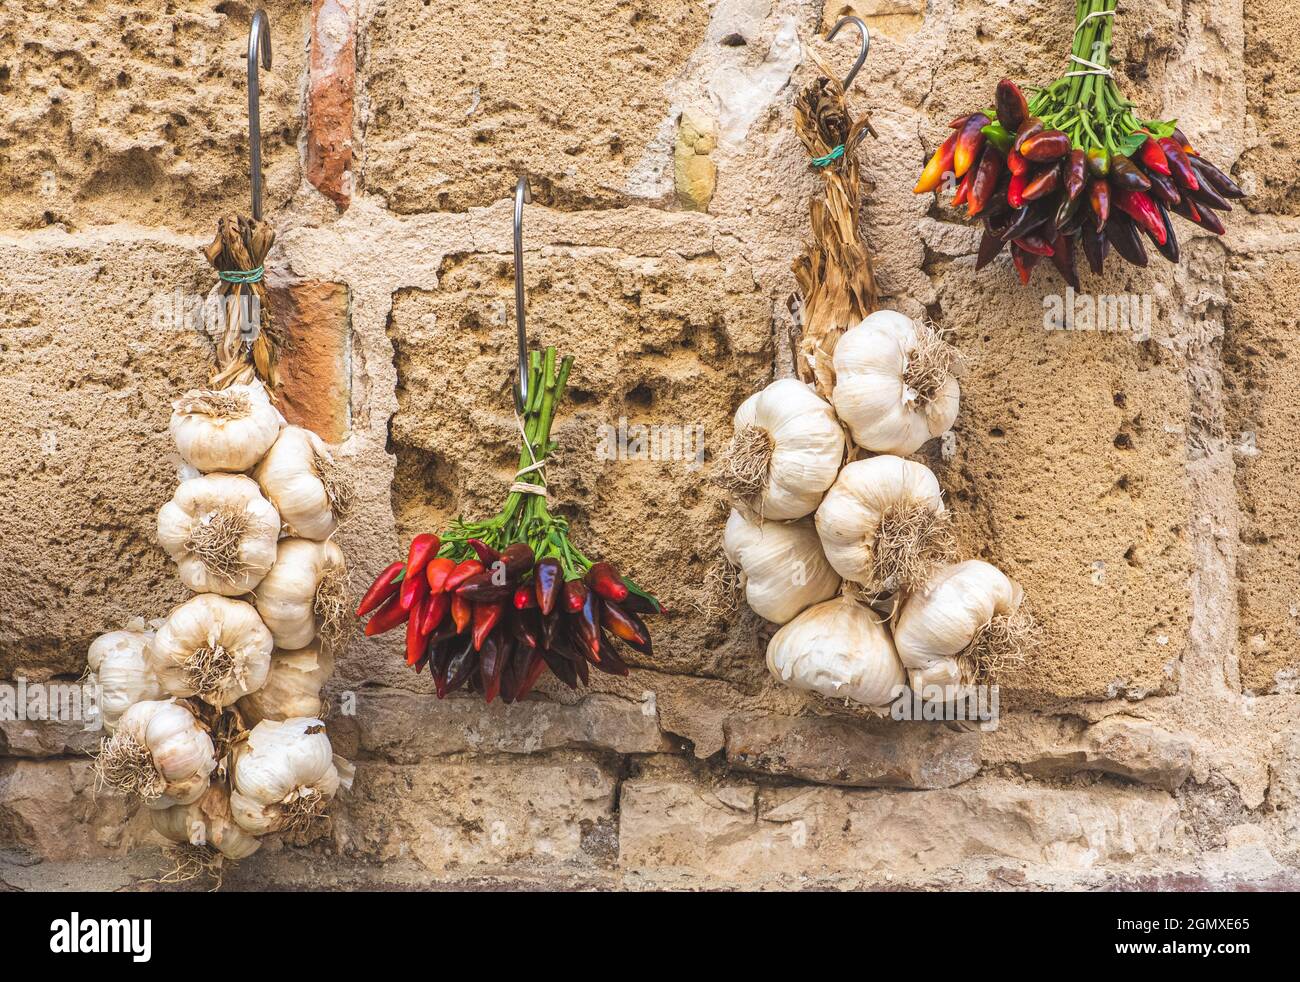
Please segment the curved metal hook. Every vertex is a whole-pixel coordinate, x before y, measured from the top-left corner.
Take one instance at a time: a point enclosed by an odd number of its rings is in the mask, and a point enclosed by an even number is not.
[[[531,189],[526,175],[521,175],[516,186],[513,225],[515,296],[518,355],[518,378],[513,389],[517,411],[522,414],[528,399],[528,352],[525,323],[525,299],[523,273],[523,205],[532,202]]]
[[[272,66],[272,54],[269,21],[265,10],[259,9],[253,15],[250,25],[247,58],[248,96],[248,126],[250,153],[250,173],[252,216],[254,220],[262,219],[263,179],[261,160],[260,110],[260,93],[258,67],[258,56],[260,51],[262,68],[270,70]]]
[[[852,68],[842,82],[842,88],[847,92],[866,60],[870,43],[870,36],[868,28],[862,19],[856,16],[848,16],[836,23],[826,37],[828,42],[833,40],[841,29],[847,24],[851,24],[857,28],[861,36],[861,43],[860,52]]]

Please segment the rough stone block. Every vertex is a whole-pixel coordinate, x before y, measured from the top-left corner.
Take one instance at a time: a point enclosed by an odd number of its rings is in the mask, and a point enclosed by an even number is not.
[[[246,70],[249,7],[212,0],[186,0],[171,4],[131,4],[107,0],[73,0],[59,5],[6,5],[0,12],[0,93],[6,103],[5,140],[0,147],[0,228],[30,229],[60,222],[76,227],[123,221],[209,231],[222,213],[249,208]],[[285,203],[298,183],[300,169],[297,148],[305,9],[291,0],[267,0],[275,67],[260,74],[265,196],[268,211]],[[21,93],[23,109],[11,100]]]
[[[1245,54],[1242,62],[1245,78],[1248,121],[1254,124],[1258,141],[1243,153],[1235,173],[1247,181],[1251,196],[1244,204],[1253,211],[1275,214],[1300,215],[1300,188],[1295,179],[1300,160],[1300,54],[1294,42],[1294,25],[1290,18],[1278,16],[1278,8],[1267,0],[1245,0]]]
[[[1113,715],[1104,719],[1086,729],[1076,740],[1048,748],[1023,763],[1025,771],[1036,776],[1057,776],[1084,771],[1108,773],[1174,791],[1190,776],[1193,760],[1192,744],[1188,739],[1144,720]]]
[[[336,839],[343,855],[381,861],[410,857],[431,870],[471,872],[477,867],[524,863],[598,866],[611,861],[617,852],[617,818],[614,812],[616,775],[595,762],[544,760],[399,765],[359,762],[353,791],[338,800],[332,813]]]
[[[46,860],[88,859],[99,856],[121,855],[140,841],[154,839],[147,813],[115,796],[94,793],[91,762],[83,760],[0,760],[0,847],[18,850],[31,857]]]
[[[350,425],[351,367],[351,339],[350,296],[347,286],[314,280],[270,287],[269,292],[274,319],[287,338],[286,351],[281,362],[280,407],[289,422],[311,429],[329,443],[340,443],[347,438]]]
[[[370,26],[366,72],[373,119],[367,129],[367,183],[397,211],[460,210],[491,203],[510,194],[520,173],[529,172],[538,199],[564,208],[607,207],[644,197],[659,199],[672,191],[670,168],[675,117],[668,87],[702,39],[709,15],[704,7],[684,0],[562,0],[543,9],[528,3],[467,0],[450,17],[445,6],[410,0],[393,0],[379,11]]]
[[[1233,257],[1233,304],[1229,309],[1225,342],[1225,384],[1230,398],[1229,437],[1236,447],[1240,549],[1237,562],[1240,642],[1238,652],[1242,688],[1253,692],[1300,691],[1300,599],[1296,596],[1300,575],[1300,532],[1297,528],[1295,502],[1300,473],[1296,450],[1300,437],[1300,383],[1293,368],[1300,357],[1300,340],[1296,335],[1295,305],[1300,304],[1300,256]]]
[[[625,781],[620,801],[620,862],[627,867],[683,870],[723,878],[782,875],[811,876],[828,871],[910,875],[938,873],[969,861],[998,859],[1079,871],[1158,853],[1173,846],[1179,809],[1164,792],[1098,786],[1081,790],[1038,789],[997,778],[984,778],[947,790],[896,792],[794,787],[769,790],[734,782],[706,787],[669,772]]]
[[[728,763],[741,769],[802,779],[826,784],[868,787],[928,788],[950,787],[972,778],[980,769],[980,739],[978,731],[959,732],[931,723],[907,723],[890,720],[853,720],[824,717],[792,718],[770,716],[732,718],[726,725]]]
[[[157,509],[174,493],[178,460],[167,429],[172,400],[187,388],[207,382],[212,346],[183,320],[187,304],[205,296],[212,280],[200,253],[168,240],[102,238],[78,241],[52,230],[0,246],[0,263],[5,271],[5,302],[0,308],[0,412],[7,421],[0,439],[0,536],[6,545],[0,553],[0,679],[81,673],[89,640],[135,616],[158,617],[184,594],[171,561],[154,543]]]

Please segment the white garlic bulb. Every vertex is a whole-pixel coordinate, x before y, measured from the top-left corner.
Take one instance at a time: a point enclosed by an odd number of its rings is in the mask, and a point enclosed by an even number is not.
[[[333,657],[318,642],[294,651],[275,650],[272,655],[270,671],[263,687],[239,700],[237,705],[248,726],[266,719],[282,721],[293,717],[318,717],[322,708],[321,691],[333,670]]]
[[[779,630],[770,640],[767,650],[767,667],[778,680],[797,690],[817,692],[831,698],[845,698],[870,707],[883,707],[893,702],[905,680],[903,669],[887,630],[876,613],[845,596],[840,596],[809,608]]]
[[[337,529],[343,494],[333,474],[334,461],[324,442],[313,432],[296,426],[286,426],[253,474],[266,495],[279,511],[288,535],[317,540],[327,539]]]
[[[922,464],[889,454],[847,463],[817,511],[816,526],[826,556],[832,567],[844,578],[866,586],[871,592],[887,592],[919,586],[935,565],[950,551],[948,520],[937,477]]]
[[[237,596],[253,590],[274,563],[281,519],[274,506],[263,497],[256,482],[242,475],[216,473],[182,482],[171,500],[158,511],[158,542],[177,564],[182,583],[193,592]]]
[[[113,735],[104,739],[95,760],[96,775],[101,784],[126,795],[139,798],[150,808],[167,808],[175,804],[187,804],[197,800],[208,788],[210,775],[216,766],[213,741],[204,726],[186,706],[173,700],[159,701],[137,702],[124,712]]]
[[[733,508],[722,540],[728,560],[740,569],[742,586],[748,605],[760,616],[776,624],[784,624],[808,606],[835,596],[841,585],[841,579],[826,560],[813,521],[807,518],[789,523],[754,520]]]
[[[732,493],[747,500],[764,519],[778,521],[802,518],[812,512],[835,479],[845,450],[844,434],[829,404],[816,395],[812,388],[796,378],[779,379],[743,402],[734,415],[734,436],[721,462],[720,478]]]
[[[246,741],[237,748],[234,756],[231,802],[234,819],[245,830],[255,835],[285,831],[294,832],[303,831],[319,816],[340,785],[340,777],[324,724],[316,718],[292,718],[285,721],[262,720],[252,729]]]
[[[197,696],[217,708],[223,708],[263,686],[268,673],[273,642],[271,634],[253,607],[248,603],[213,594],[201,594],[175,608],[156,632],[146,651],[148,663],[167,692],[178,697]]]
[[[836,380],[832,398],[837,415],[849,428],[856,443],[869,451],[906,456],[915,452],[924,442],[949,430],[959,409],[959,383],[950,370],[955,351],[932,330],[895,311],[876,311],[847,332],[838,341],[833,358]]]
[[[145,651],[152,637],[152,632],[128,629],[110,632],[96,638],[89,647],[87,657],[89,668],[99,689],[99,709],[102,721],[109,732],[113,731],[123,713],[134,703],[162,699],[165,693],[146,660]]]
[[[261,844],[259,840],[239,827],[232,819],[228,791],[223,786],[213,785],[196,802],[151,811],[150,816],[154,830],[173,843],[213,849],[226,859],[237,861],[249,857],[257,851]]]
[[[896,645],[913,687],[919,691],[926,685],[957,686],[977,681],[1008,662],[1020,659],[1033,640],[1034,622],[1022,609],[1023,589],[990,563],[972,559],[945,567],[921,591],[909,596],[902,606],[894,631]]]
[[[265,388],[259,380],[248,384],[236,384],[220,390],[192,389],[174,403],[169,429],[184,461],[203,472],[243,472],[255,465],[272,445],[283,423],[283,418],[271,403]]]
[[[255,602],[259,613],[274,637],[276,647],[292,650],[306,647],[320,631],[329,642],[335,640],[347,615],[345,600],[346,570],[342,551],[333,543],[295,538],[280,540],[276,562],[255,591]]]

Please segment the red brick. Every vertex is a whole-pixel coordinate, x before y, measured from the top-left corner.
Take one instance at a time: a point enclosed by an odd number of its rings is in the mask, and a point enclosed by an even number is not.
[[[355,54],[356,17],[355,0],[313,0],[309,74],[306,156],[306,171],[309,181],[343,210],[349,205],[352,192],[353,114],[356,63]]]
[[[269,290],[273,316],[277,325],[286,334],[286,349],[281,360],[280,408],[289,422],[311,429],[329,443],[338,443],[347,438],[350,422],[350,297],[347,287],[340,284],[316,281],[303,281],[273,287]]]

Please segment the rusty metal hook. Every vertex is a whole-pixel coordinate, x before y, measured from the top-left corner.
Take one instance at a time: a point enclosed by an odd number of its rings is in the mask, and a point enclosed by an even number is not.
[[[870,36],[868,28],[862,19],[856,16],[847,16],[836,23],[826,37],[826,41],[832,41],[845,24],[851,24],[857,28],[861,37],[861,43],[860,52],[852,68],[842,82],[842,89],[847,92],[866,60],[870,43]]]
[[[529,396],[528,387],[529,364],[525,320],[525,298],[523,272],[523,205],[532,202],[531,189],[526,174],[519,177],[515,192],[513,229],[515,297],[518,355],[518,378],[514,387],[516,410],[523,414]]]
[[[258,56],[260,51],[262,68],[270,70],[272,66],[272,54],[269,21],[264,9],[258,9],[253,15],[250,25],[247,58],[248,96],[248,128],[250,151],[250,174],[252,218],[260,221],[263,211],[263,178],[261,158],[260,110],[260,92],[258,66]]]

